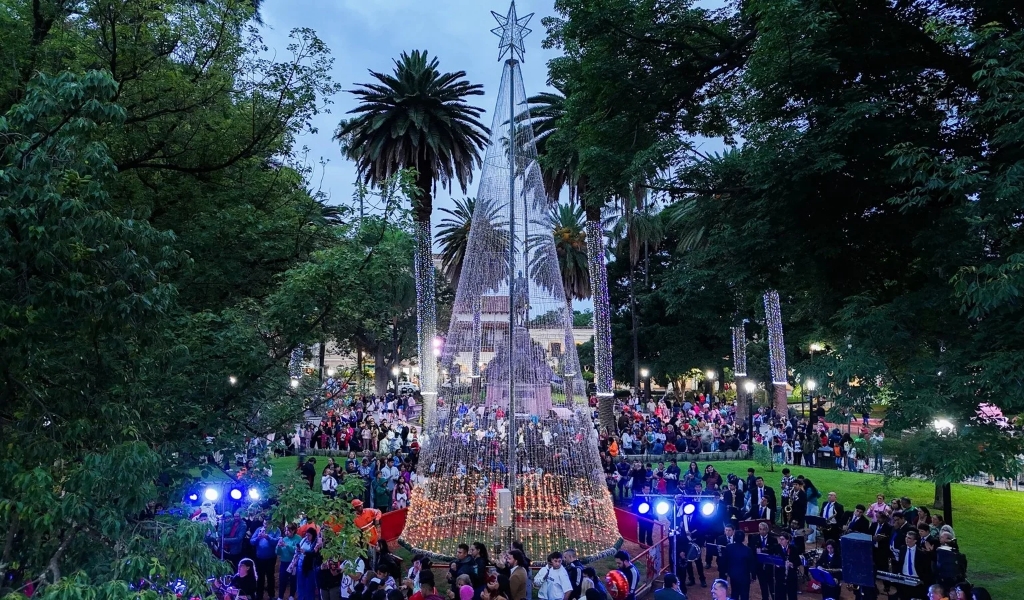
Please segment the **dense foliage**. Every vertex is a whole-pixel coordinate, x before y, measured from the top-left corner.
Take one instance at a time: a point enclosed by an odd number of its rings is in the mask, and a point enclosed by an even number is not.
[[[955,480],[978,471],[1011,474],[1022,443],[977,418],[978,403],[993,403],[1012,416],[1024,410],[1020,229],[1024,200],[1019,186],[1023,15],[1016,1],[956,0],[884,3],[861,0],[748,0],[710,11],[689,0],[558,0],[560,18],[548,20],[549,42],[566,53],[551,63],[551,76],[566,93],[565,112],[547,143],[552,152],[579,156],[579,172],[594,193],[635,203],[661,202],[670,247],[642,243],[654,260],[638,264],[634,251],[620,247],[608,273],[617,307],[629,306],[628,289],[636,288],[636,311],[616,310],[617,374],[629,378],[628,335],[639,329],[644,359],[659,377],[674,377],[692,367],[726,366],[731,352],[728,328],[750,318],[748,360],[754,379],[763,354],[763,292],[780,290],[793,383],[810,377],[837,406],[859,408],[885,401],[890,432],[915,432],[913,465],[938,481]],[[930,426],[938,416],[958,424],[957,435],[939,437]],[[701,135],[724,139],[724,152],[703,152]],[[811,342],[826,348],[811,357]]]
[[[411,246],[409,214],[391,210],[384,221],[355,228],[347,208],[325,206],[322,196],[306,184],[309,171],[295,142],[338,89],[329,76],[332,58],[312,30],[293,31],[287,60],[270,59],[252,23],[253,1],[1,0],[0,9],[0,221],[0,541],[0,581],[32,582],[44,597],[125,598],[140,576],[181,577],[201,593],[207,576],[218,571],[198,526],[154,513],[154,503],[169,505],[180,498],[202,456],[293,425],[308,403],[317,378],[304,378],[300,389],[290,388],[288,365],[294,349],[333,336],[382,335],[408,316]],[[384,354],[395,355],[403,342],[388,336]],[[404,177],[391,184],[401,197]]]

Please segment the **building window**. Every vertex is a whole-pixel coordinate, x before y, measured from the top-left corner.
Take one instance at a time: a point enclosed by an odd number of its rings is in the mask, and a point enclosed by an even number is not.
[[[550,345],[550,352],[553,357],[560,357],[562,354],[562,347],[561,343],[557,342],[551,342]]]

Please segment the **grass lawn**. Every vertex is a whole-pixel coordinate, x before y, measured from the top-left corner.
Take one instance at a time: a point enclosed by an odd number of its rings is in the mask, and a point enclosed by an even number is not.
[[[1015,598],[1024,585],[1024,561],[1012,540],[1024,540],[1024,493],[967,485],[954,485],[952,491],[954,527],[961,549],[969,559],[969,578],[974,584],[986,586],[995,598]],[[888,498],[910,496],[915,505],[931,507],[934,496],[934,484],[914,479],[885,479],[881,476],[823,469],[795,467],[792,473],[808,476],[825,496],[830,491],[836,491],[840,502],[850,510],[858,503],[870,505],[881,490]],[[720,461],[712,464],[724,475],[732,472],[744,478],[748,467],[754,467],[770,486],[778,489],[781,478],[781,468],[777,466],[775,472],[765,471],[753,461]],[[272,483],[275,487],[294,477],[296,461],[294,456],[274,460]],[[411,558],[405,549],[399,548],[395,551],[407,561]],[[601,574],[611,566],[595,565]]]

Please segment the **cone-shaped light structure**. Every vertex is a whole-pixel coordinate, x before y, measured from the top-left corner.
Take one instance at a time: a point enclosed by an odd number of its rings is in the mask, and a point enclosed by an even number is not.
[[[597,436],[588,406],[573,335],[571,307],[565,296],[554,241],[554,223],[543,186],[519,62],[529,17],[518,18],[513,4],[507,16],[497,15],[504,69],[463,266],[448,335],[441,355],[442,377],[437,411],[427,415],[418,470],[422,482],[413,493],[403,540],[414,548],[436,557],[453,558],[459,543],[478,541],[505,547],[512,538],[523,541],[530,556],[542,557],[555,548],[574,547],[581,556],[597,557],[610,551],[619,538],[611,500],[601,467]]]

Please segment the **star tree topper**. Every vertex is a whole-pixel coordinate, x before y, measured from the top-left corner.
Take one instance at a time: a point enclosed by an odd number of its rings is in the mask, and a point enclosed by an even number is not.
[[[525,56],[524,38],[533,31],[526,27],[533,16],[533,12],[521,18],[517,17],[515,4],[514,0],[506,17],[494,12],[490,11],[500,26],[490,31],[500,38],[499,49],[499,61],[509,54],[510,59],[516,59],[518,53],[518,58],[521,62]]]

